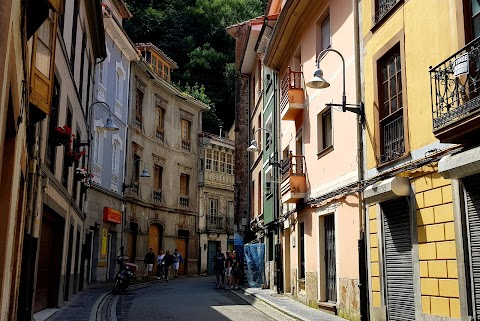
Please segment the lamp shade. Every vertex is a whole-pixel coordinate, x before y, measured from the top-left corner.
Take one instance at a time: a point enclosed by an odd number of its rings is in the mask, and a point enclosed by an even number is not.
[[[120,129],[115,125],[114,120],[112,117],[108,117],[107,120],[106,124],[103,128],[104,130],[109,131],[117,131]]]
[[[141,175],[139,176],[142,177],[150,177],[150,175],[147,170],[148,169],[144,169]]]
[[[257,140],[252,140],[251,144],[250,145],[247,149],[247,151],[251,152],[255,152],[259,150],[258,145],[256,141]]]
[[[322,70],[318,69],[316,69],[314,73],[314,77],[306,84],[307,87],[320,89],[329,87],[330,85],[327,80],[324,79]]]

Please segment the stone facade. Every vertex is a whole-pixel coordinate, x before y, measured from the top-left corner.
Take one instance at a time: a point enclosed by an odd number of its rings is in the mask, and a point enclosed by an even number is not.
[[[212,260],[216,252],[216,245],[220,245],[223,252],[234,249],[233,237],[235,232],[234,215],[234,175],[233,170],[234,164],[235,142],[225,137],[221,137],[207,133],[200,133],[200,161],[201,167],[199,167],[199,217],[200,245],[200,269],[201,273],[206,273],[213,274],[213,267]]]
[[[127,201],[124,231],[122,235],[126,259],[144,268],[143,259],[149,248],[153,248],[155,254],[168,250],[172,253],[177,247],[185,259],[185,265],[180,267],[180,273],[197,273],[199,268],[198,263],[199,255],[198,222],[199,205],[198,192],[198,168],[200,151],[198,134],[202,129],[201,121],[202,113],[208,106],[179,91],[168,82],[155,73],[150,65],[146,52],[154,53],[167,61],[163,53],[157,47],[142,45],[141,47],[143,58],[132,68],[129,125],[127,144],[125,197]],[[140,269],[139,276],[145,271]]]

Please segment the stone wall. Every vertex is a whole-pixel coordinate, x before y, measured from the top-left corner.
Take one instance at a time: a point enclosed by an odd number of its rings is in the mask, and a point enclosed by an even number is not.
[[[340,300],[338,304],[338,315],[346,319],[354,321],[360,320],[360,298],[359,283],[357,279],[341,278],[339,280],[339,288]]]

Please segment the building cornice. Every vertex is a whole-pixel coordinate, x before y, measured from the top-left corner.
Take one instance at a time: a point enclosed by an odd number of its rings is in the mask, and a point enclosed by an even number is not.
[[[318,13],[323,1],[315,0],[304,0],[300,1],[296,0],[287,0],[279,16],[275,26],[268,46],[265,53],[264,62],[265,65],[275,70],[280,70],[284,65],[288,58],[292,56],[296,47],[295,45],[301,35],[306,23],[309,23],[314,15]]]
[[[151,70],[148,63],[142,58],[134,67],[138,67],[143,74],[145,78],[149,78],[152,82],[155,85],[161,89],[168,92],[168,93],[181,99],[188,105],[193,108],[199,111],[205,111],[211,108],[206,104],[187,94],[182,92],[176,88],[171,84],[159,77],[156,73]]]
[[[88,19],[89,23],[88,24],[90,37],[91,37],[93,50],[95,58],[103,58],[107,57],[105,41],[104,24],[103,25],[102,12],[100,3],[96,0],[86,0],[85,3]]]

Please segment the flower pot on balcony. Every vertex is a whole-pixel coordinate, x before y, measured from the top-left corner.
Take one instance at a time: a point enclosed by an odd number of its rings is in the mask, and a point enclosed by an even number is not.
[[[66,126],[55,128],[53,134],[53,140],[56,146],[68,146],[72,143],[73,139],[76,135],[72,134],[71,128],[65,125]]]
[[[67,166],[71,166],[79,161],[81,157],[85,155],[85,152],[83,151],[79,152],[73,151],[68,151],[65,156],[65,162]]]
[[[76,168],[75,172],[74,177],[76,181],[81,181],[88,178],[93,177],[93,175],[89,173],[87,169],[83,168]]]

